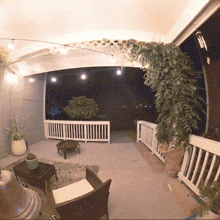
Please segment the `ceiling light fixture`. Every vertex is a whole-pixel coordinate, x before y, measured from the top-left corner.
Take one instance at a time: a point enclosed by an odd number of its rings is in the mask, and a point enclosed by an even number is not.
[[[14,39],[12,39],[12,42],[8,44],[8,48],[12,50],[14,49],[14,45],[13,42],[14,44]]]
[[[12,84],[16,83],[17,82],[17,78],[18,78],[16,74],[12,73],[8,73],[10,74],[7,74],[7,81]]]
[[[116,62],[115,61],[113,54],[112,57],[110,61],[112,64]]]
[[[67,54],[68,50],[68,48],[64,46],[65,47],[60,48],[60,53],[64,55]]]

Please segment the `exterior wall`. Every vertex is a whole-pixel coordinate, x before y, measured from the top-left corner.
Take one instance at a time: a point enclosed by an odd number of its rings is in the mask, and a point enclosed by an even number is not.
[[[0,117],[0,158],[7,156],[11,151],[10,140],[7,140],[7,133],[5,129],[8,125],[11,117],[11,113],[14,113],[18,122],[25,121],[26,133],[25,139],[28,144],[32,144],[44,139],[44,111],[43,113],[44,105],[45,75],[40,75],[34,76],[34,82],[29,81],[30,77],[26,77],[22,78],[17,76],[17,82],[10,83],[7,78],[9,74],[13,74],[9,69],[0,69],[0,92],[1,96]]]
[[[7,147],[9,143],[8,142],[5,132],[3,122],[4,117],[8,117],[5,115],[4,116],[4,112],[7,112],[8,100],[9,100],[8,98],[9,92],[5,90],[4,94],[3,92],[3,88],[4,74],[5,69],[1,68],[0,69],[0,123],[1,121],[0,126],[0,158],[2,158],[8,155],[10,152],[9,148]]]

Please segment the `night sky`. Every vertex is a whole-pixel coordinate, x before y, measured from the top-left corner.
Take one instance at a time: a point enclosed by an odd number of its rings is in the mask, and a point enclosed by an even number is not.
[[[93,67],[91,68],[81,68],[50,72],[47,76],[47,103],[54,102],[58,105],[63,108],[67,106],[69,101],[74,97],[85,96],[89,98],[93,98],[98,105],[100,110],[100,114],[107,114],[113,121],[113,116],[116,121],[116,115],[122,115],[126,114],[128,118],[126,119],[132,121],[136,118],[145,117],[146,120],[155,121],[156,117],[154,108],[154,103],[155,99],[154,94],[150,88],[144,84],[144,78],[143,80],[144,72],[138,68],[130,68],[110,67]],[[136,106],[140,106],[140,104],[145,105],[152,106],[152,109],[142,109],[142,112],[138,111]],[[79,77],[83,74],[87,74],[87,80],[83,80]],[[117,75],[116,73],[118,69],[122,69],[122,75]],[[51,82],[52,77],[57,77],[57,82]],[[151,115],[151,118],[146,118]]]
[[[122,75],[116,75],[116,71],[122,68],[111,67],[96,67],[92,68],[86,68],[72,69],[52,72],[48,74],[47,88],[48,92],[51,90],[60,90],[65,92],[66,97],[63,97],[59,100],[64,104],[74,96],[78,97],[84,95],[90,98],[94,99],[100,103],[106,103],[107,96],[114,103],[117,105],[124,104],[130,105],[134,104],[145,101],[146,102],[154,102],[154,96],[149,88],[144,84],[144,80],[143,78],[144,72],[138,68],[123,68],[122,71]],[[82,80],[80,77],[83,73],[87,75],[88,78],[86,80]],[[51,82],[51,77],[56,77],[58,82]],[[55,95],[51,93],[48,95],[52,96]]]

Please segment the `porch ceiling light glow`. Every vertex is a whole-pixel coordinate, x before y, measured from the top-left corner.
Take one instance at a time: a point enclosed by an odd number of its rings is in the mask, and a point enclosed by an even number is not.
[[[12,84],[16,83],[17,82],[17,78],[18,78],[16,74],[8,73],[10,74],[7,74],[6,78],[7,76],[7,81]]]
[[[64,55],[67,54],[68,50],[68,48],[64,46],[63,48],[60,48],[60,53]]]
[[[133,66],[137,63],[135,61],[132,61],[132,66]]]
[[[122,72],[119,68],[116,73],[117,75],[121,75],[122,73]]]
[[[82,74],[81,77],[82,80],[86,80],[87,76],[86,74]]]
[[[30,78],[29,82],[30,80],[30,82],[34,82],[34,78]]]
[[[8,44],[8,48],[12,50],[14,49],[14,45],[13,42],[14,44],[14,39],[12,39],[12,42]]]
[[[57,82],[57,78],[56,77],[52,77],[51,80],[53,82]]]
[[[113,54],[112,57],[110,61],[112,64],[116,62],[115,61]]]

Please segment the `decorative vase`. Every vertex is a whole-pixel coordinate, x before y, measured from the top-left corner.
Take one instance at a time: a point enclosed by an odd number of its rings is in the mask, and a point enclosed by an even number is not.
[[[26,163],[28,168],[31,169],[36,169],[38,166],[38,162],[37,158],[35,158],[31,160],[27,160],[26,158]]]
[[[14,155],[18,156],[22,155],[26,153],[27,149],[26,143],[24,139],[20,140],[12,140],[12,144],[11,148],[12,152]]]

